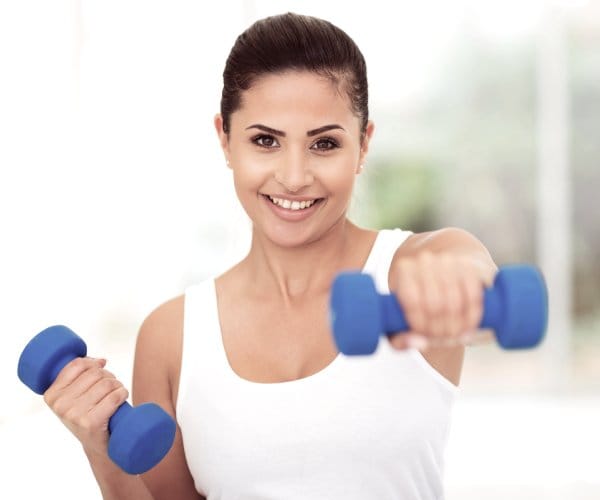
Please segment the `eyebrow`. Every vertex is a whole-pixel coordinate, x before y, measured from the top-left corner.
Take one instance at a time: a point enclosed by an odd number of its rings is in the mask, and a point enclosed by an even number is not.
[[[307,131],[307,136],[310,137],[317,135],[330,130],[339,129],[345,131],[343,127],[337,124],[330,124],[311,130]],[[255,128],[276,136],[285,137],[286,133],[282,131],[260,124],[254,124],[247,127],[246,130],[250,129]]]

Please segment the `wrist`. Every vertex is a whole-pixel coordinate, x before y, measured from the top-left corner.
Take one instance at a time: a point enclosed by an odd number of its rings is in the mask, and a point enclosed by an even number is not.
[[[123,472],[112,460],[108,455],[107,450],[99,450],[98,448],[87,445],[82,445],[85,454],[95,474],[103,475],[104,471],[109,474],[113,474],[116,472]]]

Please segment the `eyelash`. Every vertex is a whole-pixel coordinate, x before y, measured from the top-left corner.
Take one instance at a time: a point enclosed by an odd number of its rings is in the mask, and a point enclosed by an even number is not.
[[[334,139],[330,137],[322,137],[317,140],[313,145],[313,146],[323,142],[327,143],[327,147],[325,148],[316,148],[319,150],[324,151],[328,151],[339,148],[340,144]]]
[[[272,149],[278,147],[278,141],[274,136],[266,134],[260,134],[252,137],[251,142],[257,146],[264,149]],[[321,151],[329,151],[341,147],[338,141],[330,137],[321,137],[312,144],[311,149],[318,144],[326,143],[328,147],[320,148],[316,148],[316,150]],[[260,143],[266,139],[273,141],[272,144],[277,144],[277,146],[273,145],[268,146]]]

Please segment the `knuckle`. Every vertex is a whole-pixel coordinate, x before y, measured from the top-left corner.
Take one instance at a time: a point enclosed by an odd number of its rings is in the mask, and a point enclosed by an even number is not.
[[[448,252],[442,252],[439,256],[442,265],[449,269],[454,269],[458,264],[462,257]]]
[[[406,316],[407,321],[410,326],[411,330],[416,332],[423,333],[426,331],[426,324],[424,320],[424,316],[420,312],[416,311],[410,311]]]
[[[105,374],[104,370],[100,367],[98,366],[93,366],[88,370],[93,377],[102,378],[104,378]]]
[[[448,294],[446,304],[446,311],[452,316],[457,316],[461,312],[462,308],[462,301],[459,292],[454,290]]]
[[[434,320],[430,321],[428,330],[433,336],[440,337],[444,335],[445,329],[445,325],[443,321],[437,320]]]
[[[406,270],[411,268],[412,266],[412,259],[406,257],[402,257],[397,260],[395,264],[399,272],[400,271],[406,271]]]
[[[426,263],[430,262],[433,258],[433,253],[429,250],[424,250],[420,252],[419,252],[417,256],[418,261],[422,263]]]
[[[88,358],[78,357],[73,360],[67,365],[70,368],[74,370],[82,370],[86,368],[89,364]]]
[[[77,423],[79,427],[83,430],[87,432],[89,432],[95,429],[95,423],[88,413],[80,417]]]
[[[483,298],[483,291],[482,287],[478,283],[473,280],[468,280],[465,284],[465,291],[467,299],[470,305],[475,305],[482,302]]]
[[[128,392],[124,387],[120,387],[109,394],[107,398],[109,403],[110,403],[114,406],[121,404],[128,396]]]
[[[52,407],[55,400],[54,393],[49,390],[43,394],[43,399],[46,405],[49,405],[47,406]]]
[[[425,306],[428,312],[432,315],[437,315],[441,314],[444,310],[444,304],[439,294],[435,291],[431,290],[428,294],[425,301]]]
[[[466,333],[469,329],[468,325],[465,320],[457,320],[454,326],[454,328],[452,332],[452,336],[454,337],[458,337]]]
[[[405,313],[410,313],[411,310],[418,309],[421,305],[421,301],[419,295],[416,291],[407,289],[408,290],[401,290],[397,297],[398,300],[404,309]]]
[[[59,399],[53,404],[52,408],[53,412],[60,418],[63,419],[68,420],[72,419],[74,411],[72,403],[63,399]]]
[[[109,378],[105,376],[105,375],[102,369],[98,367],[94,367],[89,369],[86,376],[89,377],[89,382],[91,385],[98,384],[104,384],[104,380],[108,380]]]
[[[480,324],[483,317],[483,309],[482,307],[472,308],[471,314],[469,318],[469,328],[472,329],[476,329]]]
[[[101,387],[102,390],[107,393],[111,392],[118,388],[121,385],[119,381],[113,378],[102,378],[99,383]]]
[[[68,406],[70,407],[65,407],[62,413],[58,415],[63,421],[74,423],[79,426],[81,425],[81,421],[83,417],[82,417],[77,409],[72,406]]]

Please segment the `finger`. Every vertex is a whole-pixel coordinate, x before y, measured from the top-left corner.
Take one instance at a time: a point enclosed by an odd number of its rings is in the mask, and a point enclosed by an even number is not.
[[[85,371],[74,381],[68,387],[63,390],[63,393],[67,391],[75,398],[79,397],[86,392],[97,383],[101,379],[109,378],[116,379],[115,375],[111,372],[100,367],[92,367]]]
[[[424,331],[425,325],[425,318],[422,307],[422,296],[421,287],[416,272],[414,262],[407,260],[399,260],[397,264],[398,273],[397,286],[395,293],[402,310],[405,318],[411,330],[419,332]]]
[[[444,319],[444,301],[441,276],[442,270],[439,264],[439,259],[434,259],[432,255],[428,252],[423,252],[419,257],[419,274],[422,297],[422,306],[424,310],[425,320],[425,327],[422,333],[435,337],[439,337],[443,335],[445,330]]]
[[[429,345],[428,339],[423,335],[412,332],[405,332],[389,337],[389,341],[393,348],[398,350],[415,349],[421,351],[425,351]]]
[[[464,299],[463,313],[464,317],[464,332],[470,332],[478,329],[483,315],[483,302],[484,286],[480,278],[474,275],[467,263],[462,264],[463,270],[461,282],[461,286]]]
[[[97,381],[84,393],[77,399],[77,404],[87,411],[91,410],[110,394],[124,387],[122,383],[117,379],[113,377],[105,377],[107,378],[102,378]]]
[[[442,287],[443,301],[443,336],[451,338],[457,338],[464,330],[464,305],[465,299],[462,292],[461,281],[461,268],[457,260],[447,256],[440,256],[440,271],[439,276]]]
[[[64,388],[74,381],[82,373],[90,368],[101,367],[105,366],[107,360],[88,357],[79,357],[74,359],[70,362],[60,371],[53,384],[58,389]]]
[[[107,393],[90,408],[85,418],[85,424],[90,428],[107,428],[110,419],[121,405],[126,401],[129,396],[129,391],[122,385]]]
[[[69,362],[59,373],[55,380],[44,394],[44,400],[50,405],[62,391],[73,383],[79,378],[81,374],[90,369],[97,368],[102,368],[106,363],[105,359],[88,358],[78,357]]]

